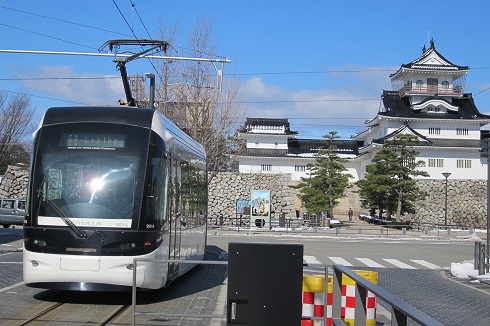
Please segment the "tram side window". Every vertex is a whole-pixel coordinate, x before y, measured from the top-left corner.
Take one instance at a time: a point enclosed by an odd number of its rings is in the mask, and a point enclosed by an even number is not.
[[[188,228],[200,226],[205,224],[203,213],[206,208],[206,194],[205,171],[198,168],[186,162],[182,162],[182,189],[183,215],[186,220],[186,227]]]
[[[183,224],[186,228],[190,228],[195,226],[194,224],[192,206],[192,195],[194,191],[196,191],[195,185],[194,183],[192,169],[194,168],[187,162],[183,160],[181,165],[182,175],[182,188],[181,186],[183,213]]]
[[[172,223],[182,214],[181,199],[181,184],[180,186],[181,178],[181,173],[180,160],[177,160],[171,157],[167,158],[167,162],[170,163],[170,167],[168,169],[169,173],[168,180],[168,209],[167,211],[172,221],[170,222]]]
[[[165,213],[166,207],[166,189],[167,171],[166,173],[167,166],[164,152],[159,148],[155,147],[153,157],[150,162],[149,173],[147,177],[147,189],[146,212],[146,224],[158,228],[162,226],[166,219]],[[155,222],[158,225],[154,225]]]

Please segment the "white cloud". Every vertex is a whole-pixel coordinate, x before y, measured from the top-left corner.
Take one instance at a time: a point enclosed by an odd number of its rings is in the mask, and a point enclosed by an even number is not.
[[[341,138],[347,138],[356,133],[363,130],[364,121],[375,116],[379,108],[383,89],[391,89],[389,73],[397,70],[393,68],[381,67],[356,68],[355,70],[350,68],[334,68],[329,71],[339,71],[326,74],[322,84],[327,84],[325,88],[291,90],[272,84],[266,84],[262,78],[255,77],[245,81],[243,90],[247,111],[247,117],[289,118],[292,130],[298,130],[301,138],[319,138],[330,131],[338,131]]]
[[[117,101],[124,96],[124,92],[120,77],[116,76],[101,76],[97,74],[75,74],[70,66],[46,66],[44,67],[38,67],[34,70],[29,71],[29,76],[42,77],[55,77],[58,79],[39,80],[31,79],[22,81],[23,86],[31,90],[41,92],[48,96],[89,105],[93,104],[106,105],[117,105]]]

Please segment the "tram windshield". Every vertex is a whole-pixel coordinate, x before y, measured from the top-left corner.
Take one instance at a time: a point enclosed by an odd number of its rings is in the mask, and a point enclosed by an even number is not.
[[[66,225],[72,223],[77,227],[111,227],[130,228],[134,217],[138,216],[141,208],[142,182],[147,154],[148,130],[134,127],[94,123],[94,124],[50,126],[42,129],[38,137],[39,142],[34,162],[35,165],[31,191],[32,200],[31,209],[37,220],[38,225]]]

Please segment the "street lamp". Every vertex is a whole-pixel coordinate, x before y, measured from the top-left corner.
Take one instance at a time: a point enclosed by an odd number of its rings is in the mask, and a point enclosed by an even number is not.
[[[442,174],[445,178],[445,225],[447,229],[447,207],[448,189],[448,177],[452,174],[447,172],[446,173],[442,173]]]

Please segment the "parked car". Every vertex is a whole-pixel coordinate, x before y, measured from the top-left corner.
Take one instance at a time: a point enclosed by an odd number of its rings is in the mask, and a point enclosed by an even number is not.
[[[335,218],[329,218],[329,226],[332,227],[338,227],[342,226],[343,223],[339,220]]]
[[[23,225],[24,221],[25,209],[26,201],[23,199],[6,198],[2,198],[0,201],[0,223],[4,228],[8,228],[12,225]]]

